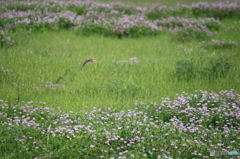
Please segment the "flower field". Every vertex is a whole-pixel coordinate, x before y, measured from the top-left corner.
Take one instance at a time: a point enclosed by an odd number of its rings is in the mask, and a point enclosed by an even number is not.
[[[33,103],[35,102],[22,103],[22,107],[11,105],[6,101],[1,100],[1,151],[2,157],[11,158],[53,158],[57,157],[72,158],[210,158],[210,151],[221,151],[225,152],[238,150],[240,137],[239,136],[239,131],[240,94],[235,94],[233,90],[216,93],[204,91],[195,92],[195,94],[189,94],[185,93],[177,96],[173,102],[169,98],[165,98],[161,104],[151,103],[153,104],[135,103],[135,109],[123,111],[114,111],[110,108],[105,109],[95,108],[91,111],[85,111],[64,113],[60,110],[54,111],[43,103]],[[41,105],[45,107],[36,107],[33,105]],[[9,135],[9,131],[14,135],[14,137]]]
[[[95,32],[107,36],[115,36],[119,37],[126,36],[155,35],[165,29],[176,32],[183,30],[188,34],[190,32],[197,35],[201,34],[204,37],[212,34],[212,31],[218,30],[221,25],[218,19],[238,17],[240,8],[238,2],[217,2],[215,3],[201,2],[190,5],[179,5],[178,7],[174,8],[158,5],[153,5],[146,7],[129,6],[119,2],[114,2],[109,4],[105,4],[97,2],[87,1],[32,1],[28,2],[24,1],[1,1],[1,8],[2,12],[0,16],[1,20],[0,27],[4,28],[1,33],[1,43],[11,45],[15,40],[6,35],[10,31],[19,29],[40,30],[46,28],[51,30],[64,29],[75,29],[80,30],[84,33]],[[183,39],[189,37],[181,37]]]
[[[240,34],[240,1],[234,1],[198,2],[190,4],[177,4],[173,6],[165,6],[160,4],[144,3],[138,6],[133,3],[95,1],[61,0],[22,1],[10,0],[0,0],[0,128],[0,158],[6,159],[25,158],[41,159],[46,158],[81,158],[91,159],[95,158],[116,159],[124,158],[151,159],[235,158],[240,158],[240,135],[240,56],[239,52]],[[97,59],[97,63],[90,62],[82,67],[83,62],[90,57]]]

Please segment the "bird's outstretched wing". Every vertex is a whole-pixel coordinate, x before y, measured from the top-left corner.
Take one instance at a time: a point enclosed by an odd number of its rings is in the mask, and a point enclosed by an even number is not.
[[[83,67],[89,62],[91,62],[98,61],[94,58],[89,58],[85,60],[82,66]]]

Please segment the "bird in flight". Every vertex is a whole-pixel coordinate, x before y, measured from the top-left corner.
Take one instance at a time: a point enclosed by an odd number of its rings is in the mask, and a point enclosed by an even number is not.
[[[85,60],[82,66],[83,67],[89,62],[96,62],[98,61],[94,58],[89,58]]]

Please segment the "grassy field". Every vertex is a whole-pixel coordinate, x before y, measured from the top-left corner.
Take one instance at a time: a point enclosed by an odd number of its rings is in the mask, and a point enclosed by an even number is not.
[[[11,48],[1,50],[2,57],[0,63],[3,68],[12,71],[8,77],[3,76],[1,87],[1,97],[15,103],[18,98],[21,101],[44,101],[54,108],[59,107],[63,109],[76,111],[84,108],[84,106],[97,107],[128,108],[137,101],[143,101],[147,103],[154,102],[160,102],[162,97],[174,97],[176,93],[187,92],[194,92],[194,90],[220,91],[234,88],[239,93],[240,87],[239,69],[240,71],[238,48],[228,49],[205,49],[196,41],[181,43],[174,41],[174,36],[167,32],[155,37],[128,38],[124,39],[108,38],[97,36],[84,37],[73,31],[60,31],[48,32],[48,31],[31,35],[28,39],[25,34],[18,36],[18,45]],[[172,75],[175,71],[175,66],[178,61],[194,59],[197,63],[202,60],[206,63],[219,58],[228,58],[232,68],[224,78],[215,78],[208,80],[201,76],[189,81],[180,80]],[[232,39],[239,42],[232,30],[222,32],[217,39]],[[100,63],[90,63],[82,68],[81,65],[87,57],[95,57]],[[137,58],[138,63],[120,62],[134,57]],[[234,23],[227,26],[239,29],[239,24],[234,25]],[[48,83],[61,85],[47,87]]]
[[[167,159],[184,158],[190,159],[195,158],[239,157],[239,143],[240,67],[239,40],[240,28],[239,13],[240,9],[239,4],[225,5],[218,2],[206,5],[197,4],[179,9],[161,7],[164,5],[176,7],[174,1],[128,1],[122,0],[125,4],[133,3],[143,7],[147,3],[161,3],[153,8],[132,8],[127,5],[118,4],[114,5],[73,1],[60,2],[52,0],[31,3],[12,1],[6,2],[0,1],[2,13],[0,15],[0,85],[0,158],[8,159],[15,158],[81,158],[90,159],[95,158],[118,159],[122,158],[153,159],[163,158]],[[90,57],[96,58],[98,62],[91,62],[82,68],[83,61]],[[178,3],[189,5],[196,1],[182,0]],[[104,3],[114,2],[107,0],[100,0]]]

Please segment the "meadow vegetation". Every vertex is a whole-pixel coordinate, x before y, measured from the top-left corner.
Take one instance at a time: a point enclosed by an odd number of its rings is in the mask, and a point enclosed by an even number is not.
[[[137,1],[138,6],[132,3],[110,2],[106,0],[98,1],[0,1],[0,52],[1,56],[0,61],[0,153],[3,158],[111,158],[211,158],[210,151],[237,151],[239,146],[240,81],[240,57],[239,52],[240,6],[238,1],[202,2],[191,3],[185,0],[181,4],[175,5],[165,2],[145,5],[145,1]],[[100,63],[88,63],[85,67],[81,67],[87,57],[95,57]],[[226,155],[217,157],[230,157]]]

